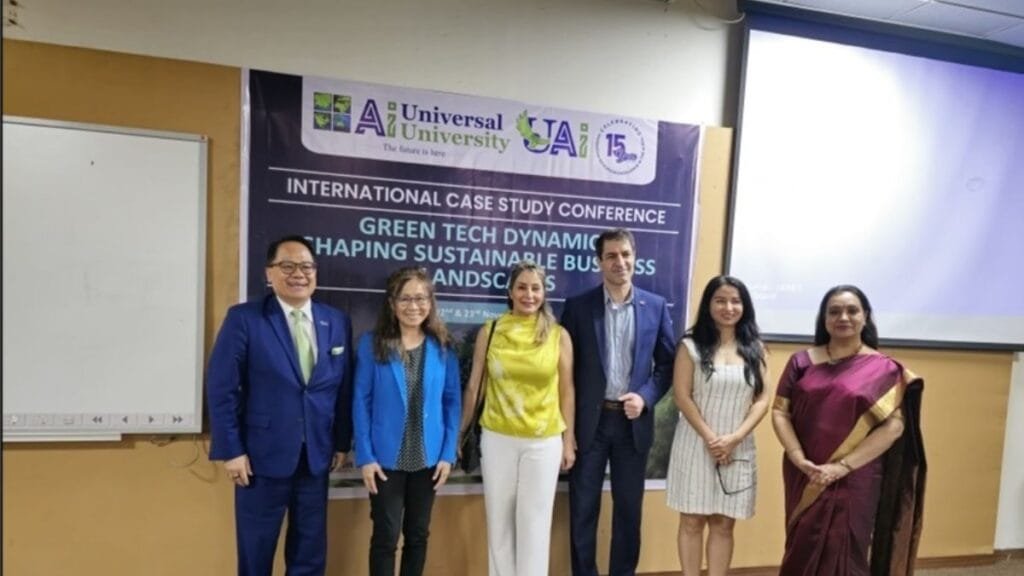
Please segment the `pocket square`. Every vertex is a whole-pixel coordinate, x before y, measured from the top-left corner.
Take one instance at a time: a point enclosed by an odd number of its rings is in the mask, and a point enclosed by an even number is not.
[[[333,356],[337,356],[343,354],[345,349],[344,346],[337,346],[339,347],[335,347],[331,348],[330,353]]]

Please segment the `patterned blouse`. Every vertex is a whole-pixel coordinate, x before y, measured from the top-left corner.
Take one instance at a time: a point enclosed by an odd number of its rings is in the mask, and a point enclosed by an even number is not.
[[[424,404],[423,381],[424,344],[406,351],[403,360],[407,390],[408,406],[402,444],[397,458],[396,469],[401,471],[412,472],[424,469],[426,464],[424,437],[423,408]]]

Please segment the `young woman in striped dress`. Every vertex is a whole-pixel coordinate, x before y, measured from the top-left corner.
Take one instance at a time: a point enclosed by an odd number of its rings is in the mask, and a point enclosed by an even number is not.
[[[742,282],[730,276],[717,276],[704,288],[695,323],[687,332],[678,348],[674,368],[673,386],[675,402],[681,414],[674,437],[667,480],[667,505],[680,513],[678,549],[683,576],[698,576],[701,570],[705,527],[708,531],[706,551],[709,576],[723,576],[727,573],[733,551],[733,529],[736,520],[753,516],[756,493],[756,456],[752,431],[767,413],[771,396],[766,389],[766,351],[761,341],[749,292]]]

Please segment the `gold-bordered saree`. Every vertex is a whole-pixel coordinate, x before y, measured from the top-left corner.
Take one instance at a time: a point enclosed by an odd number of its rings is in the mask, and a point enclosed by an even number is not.
[[[783,465],[787,530],[786,547],[780,571],[781,576],[902,576],[912,574],[921,530],[926,463],[919,423],[922,381],[887,356],[878,354],[857,355],[838,362],[814,364],[805,350],[792,356],[781,378],[774,409],[788,411],[794,430],[808,459],[816,463],[837,462],[851,453],[870,432],[890,416],[904,418],[904,433],[885,454],[825,488],[810,483],[808,478],[785,458]]]

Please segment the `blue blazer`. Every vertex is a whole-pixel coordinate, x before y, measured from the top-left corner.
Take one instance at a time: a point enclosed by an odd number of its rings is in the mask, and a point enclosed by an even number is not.
[[[653,443],[654,427],[653,408],[671,386],[676,341],[672,322],[665,298],[634,287],[635,341],[629,391],[643,396],[645,408],[641,415],[632,421],[634,444],[638,452],[647,452]],[[603,285],[566,300],[561,322],[572,338],[574,351],[574,383],[576,394],[575,434],[579,450],[586,450],[594,439],[601,413],[607,383],[605,369],[607,350],[605,327],[605,306]]]
[[[355,432],[355,464],[359,466],[376,462],[384,469],[393,469],[396,465],[404,434],[408,401],[404,366],[397,354],[388,362],[379,362],[374,356],[372,331],[361,336],[358,346],[354,384],[353,417]],[[454,350],[442,347],[435,338],[429,337],[425,341],[423,380],[424,403],[423,412],[425,457],[427,466],[434,467],[440,459],[454,464],[456,456],[456,446],[461,413],[461,388],[458,357]]]
[[[271,294],[262,300],[236,305],[229,309],[212,350],[207,371],[207,396],[211,427],[210,459],[224,461],[247,453],[254,475],[285,479],[296,471],[302,447],[305,442],[310,473],[318,475],[328,471],[334,451],[347,452],[351,445],[351,374],[352,370],[351,327],[348,317],[339,310],[314,302],[312,308],[316,339],[317,357],[308,384],[303,381],[296,351],[283,310],[275,296]]]

